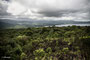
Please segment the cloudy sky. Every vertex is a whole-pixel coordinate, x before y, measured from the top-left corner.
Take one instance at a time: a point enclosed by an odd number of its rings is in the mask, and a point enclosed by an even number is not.
[[[36,20],[90,20],[90,0],[0,0],[0,19],[17,19],[26,18]]]

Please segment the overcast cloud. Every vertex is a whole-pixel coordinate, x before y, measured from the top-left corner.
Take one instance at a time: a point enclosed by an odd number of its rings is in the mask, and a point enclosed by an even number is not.
[[[90,20],[90,0],[0,0],[0,18],[28,18],[36,20]]]

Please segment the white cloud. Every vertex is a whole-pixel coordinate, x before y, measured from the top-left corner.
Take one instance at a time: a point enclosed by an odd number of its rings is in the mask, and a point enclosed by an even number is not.
[[[17,18],[22,18],[22,17],[38,20],[44,20],[42,19],[47,20],[68,20],[83,19],[88,19],[89,16],[87,15],[90,15],[89,12],[90,8],[89,10],[90,1],[86,0],[12,0],[8,2],[7,5],[8,6],[6,11],[12,15],[16,17],[17,16],[19,17]]]
[[[17,2],[12,2],[8,4],[8,7],[7,12],[12,14],[13,15],[19,15],[25,11],[26,11],[26,8],[24,6]]]

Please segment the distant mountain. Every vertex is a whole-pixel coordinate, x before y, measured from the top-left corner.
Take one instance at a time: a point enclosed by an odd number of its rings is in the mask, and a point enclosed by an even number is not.
[[[15,26],[16,25],[8,23],[4,22],[1,22],[0,20],[0,29],[5,28],[7,28]]]
[[[35,20],[27,20],[23,21],[25,20],[21,21],[20,20],[18,21],[19,20],[14,20],[4,19],[0,19],[0,28],[21,28],[34,27],[40,27],[49,26],[58,25],[71,24],[90,24],[90,22],[88,21],[86,22],[78,21],[64,20],[52,21],[54,20],[37,20],[39,21]]]

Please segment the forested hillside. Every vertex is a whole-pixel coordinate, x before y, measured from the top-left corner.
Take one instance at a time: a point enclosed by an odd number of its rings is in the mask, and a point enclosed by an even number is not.
[[[90,27],[71,26],[72,27],[56,27],[52,26],[54,27],[43,27],[35,28],[19,29],[1,29],[0,32],[0,60],[90,60]]]

